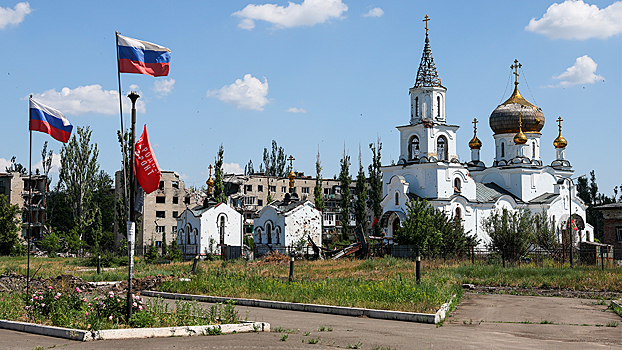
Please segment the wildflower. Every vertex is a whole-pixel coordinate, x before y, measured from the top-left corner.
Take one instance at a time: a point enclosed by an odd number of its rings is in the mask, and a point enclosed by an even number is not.
[[[41,307],[45,307],[45,305],[47,304],[43,303],[42,302]]]
[[[39,296],[40,295],[44,293],[41,291],[38,292]]]
[[[112,321],[113,317],[111,314],[108,318],[109,321]]]
[[[39,297],[35,295],[33,298],[33,299],[37,300],[38,298]]]
[[[135,301],[132,305],[133,307],[137,307],[138,306],[136,302]]]
[[[88,313],[89,315],[88,311],[85,313],[88,318]]]
[[[77,287],[75,288],[76,292],[81,293],[82,292],[79,287]]]
[[[53,297],[55,298],[53,299],[58,300],[59,298],[59,296],[57,295]]]
[[[52,286],[48,286],[48,290],[49,288],[50,290],[54,288]]]
[[[135,300],[139,300],[140,298],[140,296],[136,295],[133,296]]]
[[[138,306],[139,310],[143,310],[143,306],[141,305]]]
[[[91,303],[88,303],[88,306],[91,306]]]
[[[87,302],[87,299],[86,298],[82,298],[81,301],[83,302]]]

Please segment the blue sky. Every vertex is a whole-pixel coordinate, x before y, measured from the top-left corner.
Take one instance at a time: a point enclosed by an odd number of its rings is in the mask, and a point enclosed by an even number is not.
[[[172,55],[169,76],[157,78],[133,74],[121,74],[123,96],[133,89],[140,93],[137,131],[145,122],[161,169],[178,171],[188,185],[202,186],[219,145],[224,144],[226,171],[241,171],[250,158],[258,170],[264,149],[274,140],[295,158],[294,169],[314,176],[316,156],[319,148],[325,178],[337,174],[344,147],[353,160],[352,173],[357,172],[359,144],[365,169],[372,156],[367,145],[379,137],[383,143],[382,162],[387,165],[399,158],[399,141],[396,127],[410,122],[408,89],[413,86],[425,39],[424,16],[429,15],[431,48],[442,83],[447,88],[446,113],[448,123],[462,126],[458,132],[458,151],[461,161],[469,161],[473,117],[479,120],[478,136],[483,143],[481,158],[489,166],[493,159],[493,137],[487,122],[491,112],[511,94],[510,65],[517,58],[523,66],[520,89],[525,98],[542,108],[545,116],[541,153],[543,162],[549,165],[556,155],[552,143],[557,136],[557,116],[564,118],[563,135],[568,141],[567,156],[579,176],[595,169],[600,191],[611,196],[613,187],[622,183],[622,1],[513,2],[296,0],[291,3],[279,0],[166,2],[162,1],[101,2],[83,1],[18,1],[0,1],[0,38],[5,48],[0,63],[0,101],[3,129],[0,145],[0,170],[13,155],[24,165],[28,165],[28,95],[63,112],[74,126],[90,126],[99,149],[101,167],[111,174],[120,167],[121,157],[115,134],[121,125],[118,108],[115,33],[169,47]],[[56,154],[62,145],[43,133],[33,133],[33,166],[40,161],[40,150],[46,139]],[[124,121],[129,122],[129,108],[124,108]]]

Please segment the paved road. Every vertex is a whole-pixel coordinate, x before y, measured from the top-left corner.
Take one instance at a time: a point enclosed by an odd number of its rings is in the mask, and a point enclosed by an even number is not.
[[[237,307],[243,316],[248,311],[249,319],[271,323],[273,332],[216,336],[106,341],[84,343],[5,330],[0,330],[0,349],[20,349],[30,350],[36,347],[62,349],[143,349],[148,350],[171,349],[325,349],[358,345],[363,349],[612,349],[622,349],[622,319],[593,300],[522,296],[466,294],[458,308],[440,328],[432,325],[393,321],[246,307]],[[605,327],[608,322],[618,322],[618,327]],[[288,333],[287,340],[281,341],[282,334]],[[310,344],[309,339],[318,340],[317,344]],[[326,331],[318,331],[323,325]]]

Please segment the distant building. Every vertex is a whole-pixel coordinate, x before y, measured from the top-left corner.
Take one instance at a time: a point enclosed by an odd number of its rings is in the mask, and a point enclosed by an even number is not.
[[[602,243],[614,246],[615,255],[614,260],[622,260],[622,203],[612,203],[610,204],[602,205],[594,208],[603,213],[603,230],[604,234]]]
[[[177,225],[176,229],[178,246],[185,258],[188,259],[198,255],[203,256],[209,253],[222,256],[226,259],[230,257],[232,250],[238,253],[234,255],[237,257],[241,254],[241,247],[243,242],[242,221],[242,215],[225,203],[217,203],[212,197],[208,197],[202,204],[196,206],[191,209],[185,209],[177,219]]]
[[[17,205],[22,211],[22,232],[21,236],[26,240],[28,236],[28,228],[30,227],[31,233],[30,238],[35,241],[43,239],[46,216],[46,204],[45,199],[47,184],[45,175],[32,175],[31,179],[26,175],[15,172],[11,173],[0,173],[0,194],[4,194],[9,200],[10,204]],[[32,198],[32,205],[29,210],[28,204],[30,195]]]
[[[186,189],[183,181],[175,171],[162,171],[160,184],[157,190],[149,194],[145,194],[143,198],[143,206],[140,224],[136,228],[136,254],[141,255],[145,253],[152,242],[161,249],[163,234],[165,236],[168,247],[177,237],[177,216],[189,207],[194,207],[200,202],[202,203],[205,193],[198,191],[196,192]],[[115,201],[124,196],[122,182],[123,176],[121,171],[117,171],[115,175]],[[118,229],[117,227],[115,237],[115,246],[119,246],[121,240],[126,237],[124,228]]]

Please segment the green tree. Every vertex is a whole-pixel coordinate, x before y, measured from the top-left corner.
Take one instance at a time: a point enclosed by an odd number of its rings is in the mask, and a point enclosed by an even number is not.
[[[555,224],[553,220],[547,216],[546,211],[542,209],[542,212],[534,215],[533,216],[530,221],[532,222],[532,244],[548,251],[552,251],[560,246],[557,240],[555,229]]]
[[[354,208],[356,224],[361,226],[363,233],[367,233],[367,203],[368,199],[367,186],[367,180],[365,176],[364,169],[362,164],[361,155],[361,150],[359,145],[359,169],[356,180],[356,195]]]
[[[314,189],[314,200],[316,208],[323,213],[325,209],[325,202],[323,194],[323,190],[322,185],[323,181],[321,173],[322,169],[320,158],[320,153],[318,148],[318,153],[316,158],[316,162],[315,166],[316,170],[316,183]]]
[[[429,204],[426,199],[415,199],[406,201],[406,209],[405,218],[400,222],[400,226],[394,234],[394,238],[398,244],[410,245],[414,245],[418,248],[423,249],[429,246],[434,248],[438,247],[442,239],[440,231],[435,228],[434,221],[434,210]]]
[[[56,233],[52,231],[44,236],[39,245],[42,250],[47,251],[49,257],[55,257],[57,253],[62,250],[60,237]]]
[[[27,175],[27,170],[21,163],[17,163],[16,161],[16,157],[14,155],[11,159],[11,163],[10,167],[5,167],[5,171],[10,173],[13,172],[18,172],[23,175]]]
[[[341,213],[342,239],[348,241],[350,229],[349,230],[350,215],[352,203],[352,199],[350,187],[352,180],[349,170],[350,166],[350,156],[346,153],[345,146],[342,159],[340,161],[341,167],[339,176],[341,197],[340,204]]]
[[[253,175],[255,173],[253,165],[252,160],[249,160],[249,163],[245,166],[244,175]]]
[[[171,242],[171,247],[168,251],[168,259],[174,261],[181,261],[182,257],[182,253],[177,244],[177,240],[175,239]]]
[[[490,237],[488,248],[493,251],[499,253],[504,261],[508,260],[515,261],[526,253],[530,243],[533,242],[531,222],[531,214],[529,210],[522,209],[516,210],[509,210],[505,208],[500,210],[498,209],[493,210],[490,215],[482,220],[482,228]]]
[[[166,237],[166,233],[167,232],[163,231],[162,236],[162,255],[163,257],[167,256],[168,253],[168,249]]]
[[[157,262],[159,260],[159,256],[157,247],[155,245],[152,241],[147,252],[145,255],[145,261],[152,264]]]
[[[370,189],[369,194],[370,205],[374,215],[379,221],[382,215],[382,209],[381,202],[383,197],[382,188],[381,156],[382,144],[378,138],[376,144],[370,143],[369,147],[372,152],[372,161],[368,168]],[[379,224],[373,226],[373,236],[381,236],[382,229]]]
[[[0,194],[0,255],[9,255],[18,241],[19,237],[19,233],[21,226],[21,209],[16,205],[11,205],[8,199],[4,194]]]
[[[227,199],[224,186],[223,180],[223,176],[224,148],[222,144],[220,144],[218,152],[215,158],[215,169],[214,192],[214,197],[217,202],[227,203]]]
[[[87,223],[91,223],[94,217],[93,206],[93,194],[97,186],[96,177],[99,173],[98,154],[97,144],[91,144],[91,136],[92,132],[88,126],[86,128],[78,127],[76,132],[71,138],[69,142],[62,147],[61,152],[61,166],[59,170],[59,181],[58,185],[61,191],[64,191],[68,197],[68,202],[72,212],[72,216],[76,223],[80,240],[83,240]]]
[[[276,141],[272,139],[272,146],[270,154],[268,149],[264,147],[263,158],[263,169],[267,176],[282,177],[287,175],[285,170],[286,166],[286,155],[283,147],[279,147]]]

